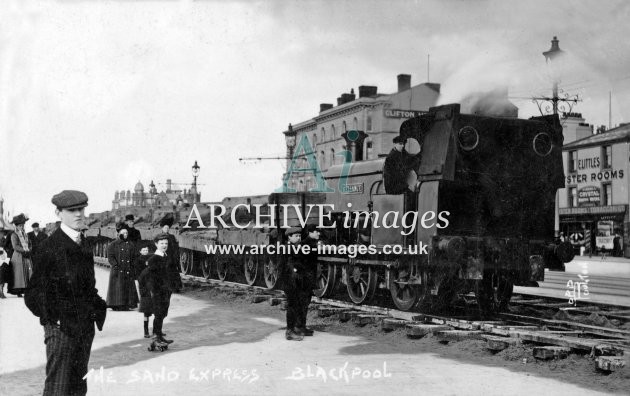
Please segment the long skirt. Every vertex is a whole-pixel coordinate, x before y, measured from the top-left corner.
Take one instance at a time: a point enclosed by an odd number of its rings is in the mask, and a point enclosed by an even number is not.
[[[14,251],[11,261],[13,268],[13,283],[12,288],[9,292],[14,294],[23,293],[27,286],[33,271],[32,260],[29,258],[25,258],[20,252]]]
[[[108,307],[122,307],[127,308],[132,307],[136,307],[138,303],[138,297],[133,277],[126,272],[118,271],[112,269],[110,273],[106,302]]]

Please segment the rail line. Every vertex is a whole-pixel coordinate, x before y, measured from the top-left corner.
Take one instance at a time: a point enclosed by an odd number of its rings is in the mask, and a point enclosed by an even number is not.
[[[360,305],[338,299],[312,297],[319,317],[335,317],[341,322],[349,322],[359,326],[370,324],[380,326],[383,331],[403,330],[409,338],[432,336],[443,342],[454,342],[469,339],[485,340],[488,349],[498,352],[506,348],[524,343],[536,345],[533,350],[534,357],[541,359],[561,359],[571,353],[588,354],[594,359],[597,368],[606,371],[615,371],[625,365],[624,353],[630,353],[630,331],[627,330],[582,323],[568,316],[558,319],[541,317],[543,310],[567,311],[580,315],[591,315],[595,313],[601,316],[627,322],[630,308],[588,302],[579,308],[563,307],[562,299],[515,294],[511,306],[516,313],[500,313],[486,319],[473,314],[452,315],[439,315],[420,312],[403,311],[388,307],[369,305]],[[231,289],[239,289],[248,294],[254,304],[267,301],[273,306],[285,299],[282,290],[270,290],[265,287],[190,275],[181,275],[183,282],[188,285],[209,285]],[[106,259],[95,257],[95,263],[103,267],[110,268]],[[525,314],[519,311],[523,306],[530,310]]]

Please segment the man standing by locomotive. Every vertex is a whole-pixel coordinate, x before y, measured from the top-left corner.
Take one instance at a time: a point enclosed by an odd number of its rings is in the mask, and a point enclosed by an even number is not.
[[[88,203],[88,196],[82,192],[73,190],[65,190],[51,198],[56,208],[55,214],[61,219],[61,225],[40,246],[35,259],[35,269],[25,296],[26,305],[37,316],[44,327],[44,335],[47,359],[44,395],[85,395],[87,391],[87,383],[83,378],[87,372],[92,343],[95,332],[94,323],[101,330],[105,320],[106,304],[99,295],[95,286],[94,263],[92,253],[92,247],[87,244],[81,230],[85,228],[85,217],[84,210]]]
[[[301,233],[301,229],[297,227],[292,227],[285,231],[288,239],[287,246],[286,279],[284,283],[284,289],[287,299],[287,308],[286,317],[287,327],[285,335],[286,340],[299,341],[303,340],[303,335],[297,333],[297,328],[302,327],[301,318],[302,309],[301,304],[301,290],[304,270],[302,254],[298,251],[300,247]]]
[[[309,247],[309,253],[303,257],[303,276],[301,288],[299,292],[300,304],[300,308],[298,324],[296,329],[296,333],[303,336],[312,336],[314,331],[306,326],[308,310],[316,283],[318,259],[318,246],[322,243],[320,240],[321,232],[317,224],[308,224],[306,228],[307,235],[301,244]]]

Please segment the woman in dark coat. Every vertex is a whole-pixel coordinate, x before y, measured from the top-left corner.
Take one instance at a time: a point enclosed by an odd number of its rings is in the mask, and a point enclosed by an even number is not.
[[[146,284],[150,295],[153,314],[155,315],[153,323],[153,331],[156,341],[169,343],[173,340],[166,340],[162,331],[163,320],[167,316],[170,303],[170,291],[168,285],[168,258],[167,251],[169,238],[167,234],[159,234],[154,239],[156,246],[155,254],[150,257],[148,261],[148,266],[141,275],[141,284]]]
[[[138,299],[134,281],[133,268],[137,255],[135,245],[128,240],[128,229],[119,227],[119,238],[111,243],[108,248],[108,260],[111,267],[110,272],[109,283],[106,302],[108,307],[118,310],[126,310],[137,307]]]
[[[13,217],[12,224],[16,225],[16,230],[11,236],[11,241],[14,251],[11,258],[11,262],[13,267],[13,287],[8,291],[12,294],[16,294],[20,298],[27,287],[33,271],[33,266],[31,257],[32,251],[32,247],[28,237],[24,229],[24,225],[28,218],[23,214]]]

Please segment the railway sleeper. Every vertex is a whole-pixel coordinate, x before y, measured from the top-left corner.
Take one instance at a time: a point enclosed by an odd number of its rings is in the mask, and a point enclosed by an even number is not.
[[[482,340],[483,332],[478,330],[442,330],[434,333],[440,342],[446,343],[455,341],[472,340]]]
[[[407,331],[406,333],[408,338],[421,338],[429,334],[433,334],[439,331],[444,331],[449,330],[452,328],[446,325],[426,324],[408,324],[406,327]]]
[[[389,316],[378,314],[367,314],[363,313],[355,316],[352,318],[352,322],[357,326],[361,327],[370,324],[377,324]]]
[[[521,345],[521,340],[515,338],[495,336],[491,335],[483,334],[482,337],[487,343],[487,349],[488,349],[494,352],[498,352],[503,350],[511,346]]]
[[[596,369],[608,372],[613,372],[621,369],[626,366],[626,360],[624,357],[616,356],[601,356],[596,358],[595,365]]]

